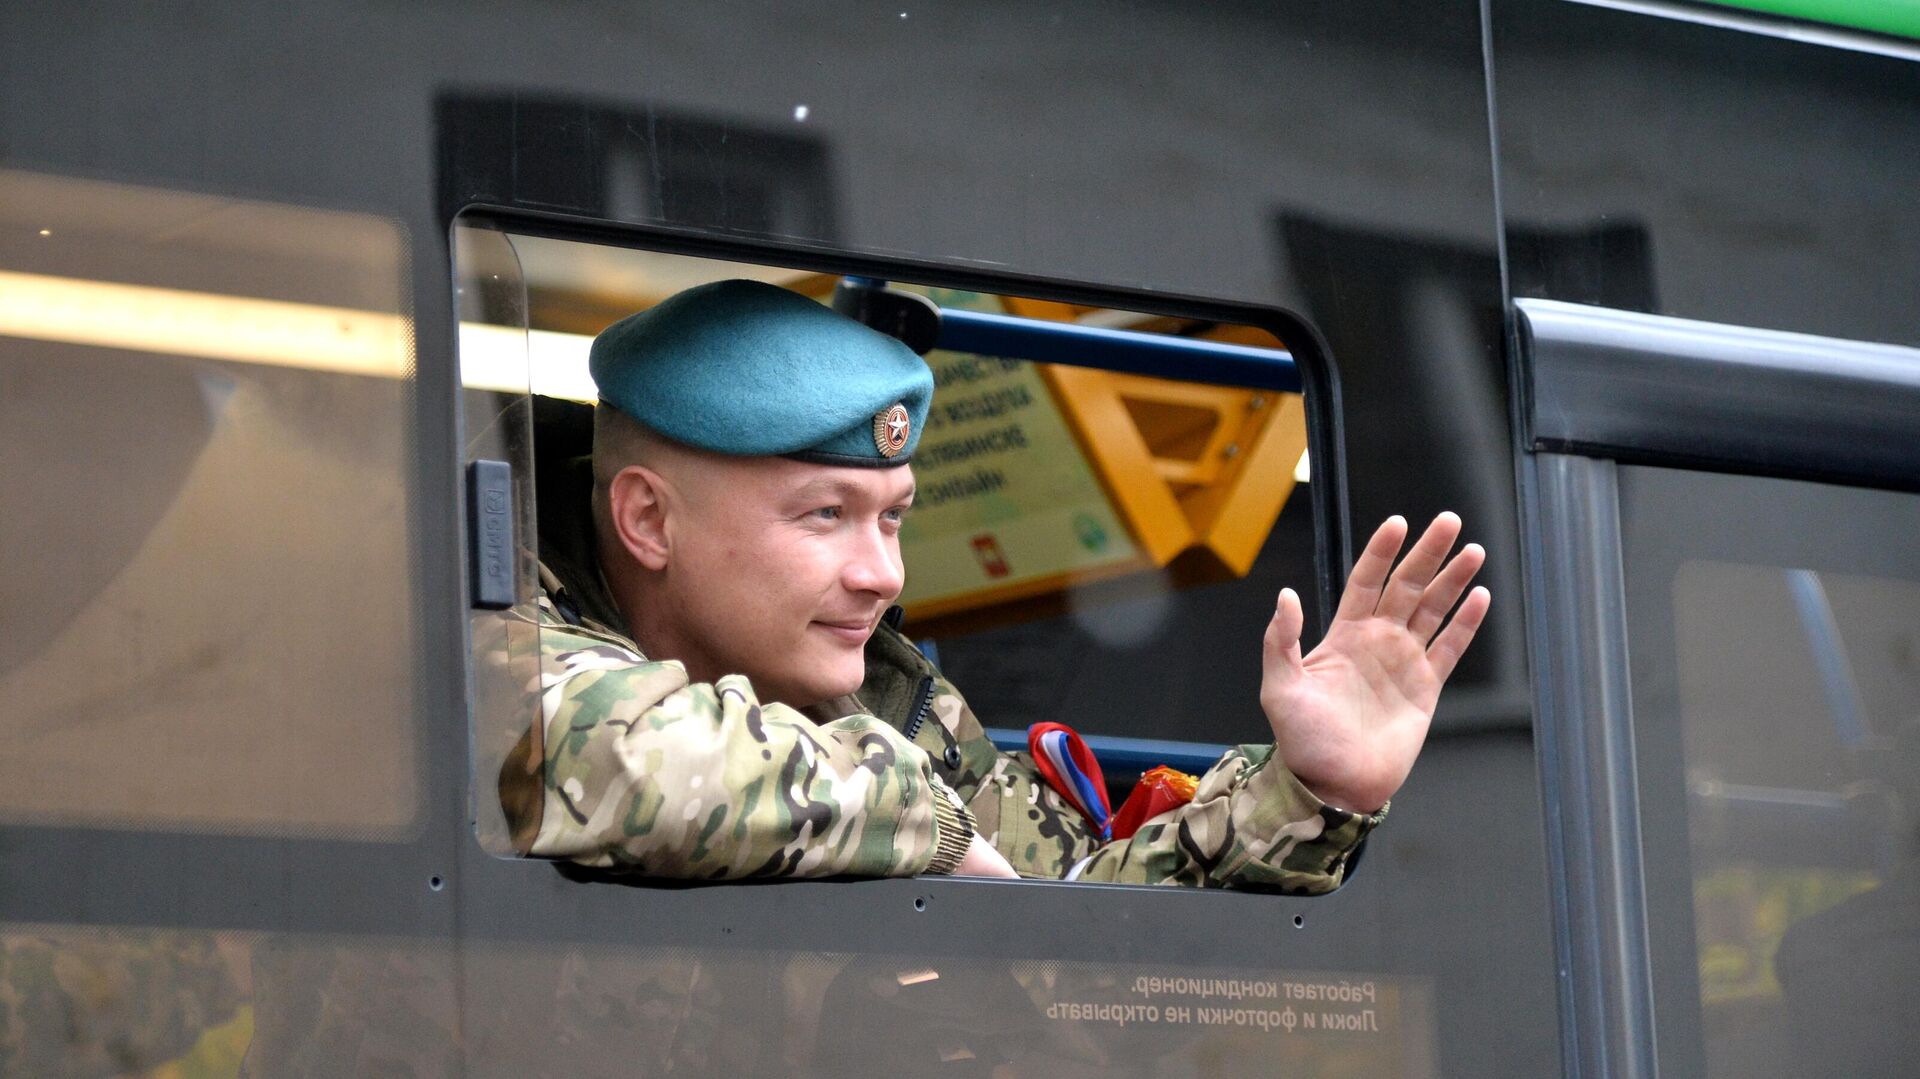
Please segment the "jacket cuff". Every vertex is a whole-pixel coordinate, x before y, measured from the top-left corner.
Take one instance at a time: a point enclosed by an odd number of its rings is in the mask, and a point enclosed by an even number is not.
[[[1371,832],[1384,823],[1391,807],[1390,801],[1371,814],[1348,811],[1326,804],[1279,762],[1277,755],[1266,767],[1279,767],[1284,771],[1294,799],[1321,820],[1323,828],[1317,842],[1296,845],[1282,861],[1283,868],[1290,871],[1322,875],[1335,887],[1344,882],[1345,872],[1358,849]]]
[[[975,822],[957,794],[946,783],[933,779],[932,803],[935,828],[935,851],[924,872],[931,875],[950,875],[964,858],[976,831]]]

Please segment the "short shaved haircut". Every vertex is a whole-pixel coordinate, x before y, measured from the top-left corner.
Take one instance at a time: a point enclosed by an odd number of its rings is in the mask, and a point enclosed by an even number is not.
[[[609,493],[613,478],[626,468],[635,465],[656,467],[667,442],[664,438],[611,405],[601,402],[595,407],[591,457],[593,486],[591,508],[597,534],[603,538],[612,534],[611,510]]]

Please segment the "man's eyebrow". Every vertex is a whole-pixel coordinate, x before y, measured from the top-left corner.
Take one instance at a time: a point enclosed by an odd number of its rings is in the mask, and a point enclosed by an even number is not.
[[[789,497],[798,500],[805,500],[825,496],[843,498],[864,498],[871,492],[855,481],[832,477],[821,477],[809,481],[794,489]],[[917,492],[917,484],[910,486],[896,501],[911,502]]]

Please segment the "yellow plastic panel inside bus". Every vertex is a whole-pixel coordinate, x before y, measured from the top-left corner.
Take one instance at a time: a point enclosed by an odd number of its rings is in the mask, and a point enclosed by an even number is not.
[[[1166,569],[1181,585],[1244,577],[1288,499],[1307,446],[1304,407],[1299,395],[1185,382],[1069,366],[937,350],[926,357],[936,377],[936,398],[915,462],[919,496],[901,538],[910,579],[901,600],[916,631],[1013,619],[1022,604],[1091,581],[1138,571]],[[1121,313],[1036,301],[935,289],[923,291],[942,306],[1064,321],[1112,319]],[[1200,337],[1278,347],[1265,332],[1242,327],[1204,327]],[[1178,320],[1140,319],[1154,330],[1186,329]]]

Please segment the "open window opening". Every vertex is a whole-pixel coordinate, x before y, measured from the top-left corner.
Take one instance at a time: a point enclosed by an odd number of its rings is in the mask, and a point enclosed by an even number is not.
[[[590,469],[596,389],[586,367],[593,336],[608,325],[702,283],[746,277],[790,290],[904,340],[929,366],[936,390],[911,462],[917,494],[897,537],[906,576],[894,625],[960,690],[997,750],[1029,754],[1031,725],[1060,722],[1078,733],[1098,763],[1109,817],[1140,795],[1142,774],[1159,767],[1196,777],[1236,744],[1270,741],[1259,706],[1260,638],[1280,586],[1293,586],[1306,600],[1311,628],[1330,561],[1327,522],[1316,512],[1302,371],[1274,328],[1204,310],[1173,314],[925,281],[926,272],[866,276],[585,242],[463,224],[455,227],[467,441],[474,610],[474,812],[484,846],[501,855],[525,848],[498,806],[492,776],[534,764],[526,733],[539,711],[540,629],[514,613],[541,594],[543,569],[594,573]],[[511,535],[511,553],[486,539]]]

